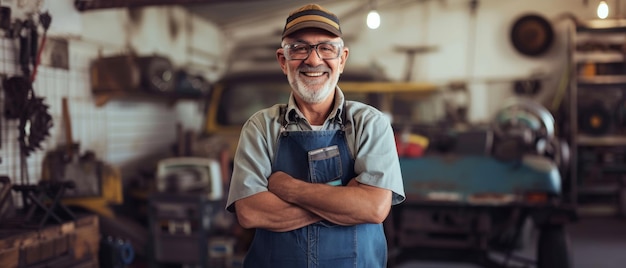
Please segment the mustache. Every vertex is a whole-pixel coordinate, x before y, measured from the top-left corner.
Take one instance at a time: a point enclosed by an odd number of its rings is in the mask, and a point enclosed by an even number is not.
[[[329,72],[331,71],[330,68],[329,68],[325,66],[315,66],[317,67],[308,66],[304,65],[306,66],[300,66],[298,69],[299,72]]]

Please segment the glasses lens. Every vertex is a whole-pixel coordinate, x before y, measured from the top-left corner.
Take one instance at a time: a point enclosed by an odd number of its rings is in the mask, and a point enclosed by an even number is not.
[[[309,56],[312,49],[315,48],[319,57],[323,59],[334,59],[338,57],[340,53],[341,48],[340,44],[330,43],[322,43],[315,45],[311,45],[303,43],[296,43],[289,45],[285,46],[286,56],[288,60],[300,60],[305,59]]]
[[[327,43],[322,43],[317,45],[317,47],[318,55],[323,59],[332,59],[336,58],[339,54],[339,50],[340,50],[339,46],[337,44]]]
[[[287,53],[286,54],[289,60],[290,59],[296,60],[300,59],[304,59],[308,57],[311,47],[307,44],[295,43],[297,44],[293,44],[286,46]]]

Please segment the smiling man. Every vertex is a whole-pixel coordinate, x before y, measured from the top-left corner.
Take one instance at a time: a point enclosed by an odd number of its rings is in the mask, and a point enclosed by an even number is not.
[[[287,104],[279,104],[260,111],[250,117],[243,127],[235,157],[227,204],[227,210],[235,212],[241,227],[256,229],[254,238],[244,261],[244,267],[266,268],[331,267],[387,267],[387,244],[382,225],[392,206],[403,201],[405,197],[392,127],[386,116],[369,105],[345,99],[337,84],[350,52],[343,42],[339,18],[319,5],[310,4],[293,11],[287,18],[283,33],[281,46],[276,53],[277,59],[293,91]]]

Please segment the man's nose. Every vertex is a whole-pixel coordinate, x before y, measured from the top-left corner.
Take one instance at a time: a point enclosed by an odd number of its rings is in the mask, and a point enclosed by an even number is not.
[[[305,59],[305,63],[306,63],[312,66],[316,66],[320,64],[320,62],[323,62],[323,59],[319,56],[316,48],[312,48],[311,52],[310,52],[308,57]]]

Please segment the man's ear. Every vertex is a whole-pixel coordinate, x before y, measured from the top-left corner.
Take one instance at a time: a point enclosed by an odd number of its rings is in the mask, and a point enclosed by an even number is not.
[[[349,55],[349,49],[346,47],[345,47],[342,52],[341,56],[340,57],[340,73],[343,73],[344,69],[345,66]]]
[[[284,74],[287,74],[286,63],[286,59],[284,55],[284,50],[283,48],[279,48],[276,52],[277,61],[278,61],[282,70]]]

